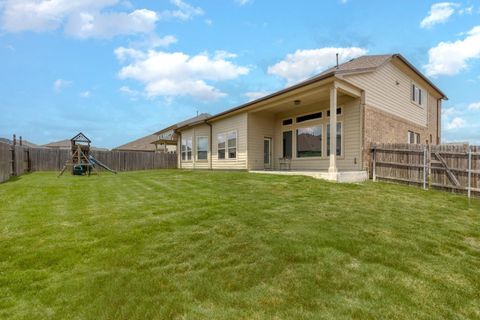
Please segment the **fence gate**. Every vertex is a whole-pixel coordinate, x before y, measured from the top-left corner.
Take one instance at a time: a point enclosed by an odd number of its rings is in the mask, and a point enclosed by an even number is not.
[[[473,194],[480,196],[480,147],[476,146],[462,145],[423,145],[401,144],[383,144],[372,146],[372,165],[373,179],[390,180],[407,183],[421,185],[426,189],[430,187],[433,188],[466,193],[470,196]]]

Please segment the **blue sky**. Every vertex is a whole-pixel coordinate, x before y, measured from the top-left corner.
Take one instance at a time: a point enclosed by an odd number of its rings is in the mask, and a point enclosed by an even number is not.
[[[444,103],[443,122],[443,141],[467,141],[480,144],[480,1],[448,2],[420,1],[362,1],[358,0],[304,1],[230,0],[215,1],[181,0],[133,1],[109,0],[0,0],[0,137],[9,137],[14,133],[39,144],[71,137],[81,130],[98,146],[114,147],[155,131],[201,112],[217,113],[310,76],[333,64],[336,52],[340,52],[342,61],[363,54],[401,53],[435,82],[451,98]]]

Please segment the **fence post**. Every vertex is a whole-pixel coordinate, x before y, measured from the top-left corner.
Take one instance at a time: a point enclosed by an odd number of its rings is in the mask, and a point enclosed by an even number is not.
[[[426,190],[427,190],[427,148],[428,147],[424,146],[423,162],[423,189]]]
[[[469,147],[468,156],[468,198],[471,198],[471,183],[472,165],[472,149],[473,148]]]
[[[373,171],[372,169],[373,173],[373,181],[376,181],[376,148],[374,145],[373,150]]]

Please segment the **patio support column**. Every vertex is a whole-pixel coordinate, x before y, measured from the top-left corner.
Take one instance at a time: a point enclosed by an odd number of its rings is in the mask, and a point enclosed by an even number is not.
[[[336,155],[336,146],[337,124],[336,126],[337,120],[337,88],[334,82],[330,90],[330,146],[330,153],[329,157],[330,163],[329,168],[327,172],[337,174]]]

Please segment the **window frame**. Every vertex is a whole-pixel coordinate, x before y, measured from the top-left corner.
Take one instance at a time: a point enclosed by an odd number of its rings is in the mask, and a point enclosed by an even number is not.
[[[238,158],[238,130],[236,129],[234,130],[230,130],[225,132],[221,132],[217,134],[217,160],[225,161],[226,160],[237,160]],[[235,133],[235,147],[229,147],[228,144],[228,135],[231,133]],[[218,138],[219,136],[223,136],[225,145],[224,148],[219,148],[218,145],[219,145]],[[235,157],[230,157],[229,149],[235,149]],[[225,154],[224,158],[220,158],[219,156],[219,152],[220,150],[224,150]]]
[[[337,153],[336,156],[338,158],[343,158],[344,154],[344,129],[343,120],[341,121],[337,121],[336,125],[340,124],[341,128],[340,133],[340,152],[339,156]],[[327,123],[326,128],[326,153],[325,151],[326,157],[329,157],[330,156],[328,148],[329,148],[329,136],[330,132],[329,129],[330,123]],[[337,131],[337,136],[338,134],[338,129]],[[338,144],[337,142],[337,146],[338,148]]]
[[[425,90],[416,83],[412,81],[410,88],[410,99],[413,104],[422,108],[426,106],[426,99],[428,99],[428,95],[427,95]],[[417,92],[419,92],[418,97],[418,102],[417,99]]]
[[[182,135],[181,144],[181,161],[187,162],[191,162],[193,157],[193,137],[191,136],[183,137]],[[190,155],[190,159],[188,156],[188,141],[190,141],[191,146]]]
[[[336,114],[338,116],[342,116],[343,114],[343,107],[337,107]],[[327,109],[326,112],[326,118],[330,118],[330,109]],[[340,109],[340,113],[338,112]]]
[[[408,130],[407,137],[407,144],[420,144],[421,136],[420,138],[420,133],[410,130]],[[413,142],[411,142],[412,140],[413,137]]]
[[[232,130],[227,132],[226,133],[226,139],[227,157],[228,155],[227,159],[232,160],[236,160],[238,156],[238,134],[237,130]],[[228,136],[230,133],[234,133],[235,135],[235,147],[230,147],[229,144],[229,140]],[[235,149],[235,157],[230,157],[230,149]]]
[[[295,120],[295,124],[302,124],[311,122],[315,121],[319,121],[323,119],[324,119],[323,114],[324,113],[322,109],[321,111],[317,111],[306,113],[301,115],[297,115],[293,117]],[[311,115],[315,115],[313,114],[320,114],[320,116],[318,118],[314,118],[306,120],[300,121],[299,123],[298,118],[299,118]]]
[[[208,162],[209,148],[209,140],[208,136],[196,136],[195,145],[195,153],[196,161],[203,162]],[[199,142],[198,144],[199,139],[206,139],[207,143],[207,145],[206,150],[199,150],[198,145],[199,147]],[[198,155],[199,155],[199,151],[206,152],[206,159],[200,159]]]
[[[285,155],[284,133],[289,132],[291,133],[291,149],[290,151],[291,155],[290,155],[289,159],[293,159],[294,157],[294,140],[293,133],[294,133],[296,129],[292,128],[288,128],[290,129],[282,130],[282,150],[281,148],[283,158],[289,158],[287,157]]]
[[[298,126],[294,128],[295,137],[295,145],[294,149],[292,143],[292,153],[294,153],[295,157],[295,159],[299,160],[300,159],[320,159],[325,158],[324,153],[324,127],[325,127],[323,123],[315,123],[317,124],[313,124],[302,126]],[[320,127],[321,138],[320,151],[320,155],[303,157],[298,156],[298,130],[301,129],[310,128],[312,127]],[[320,119],[316,119],[314,120],[318,120]],[[304,123],[303,121],[302,124]]]

